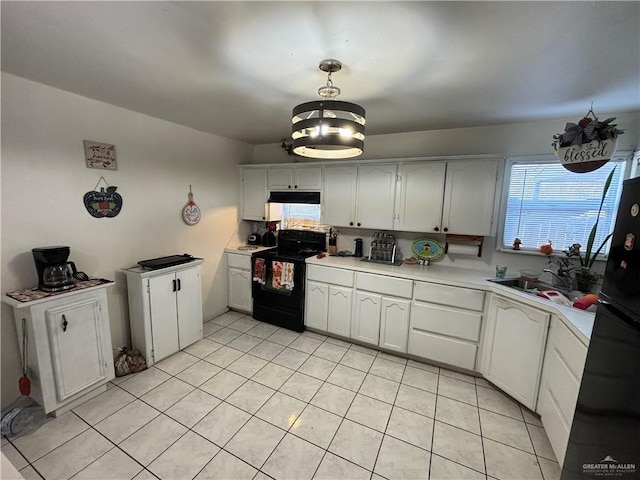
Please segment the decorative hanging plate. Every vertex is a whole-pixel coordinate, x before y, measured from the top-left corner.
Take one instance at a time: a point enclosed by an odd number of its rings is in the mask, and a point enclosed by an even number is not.
[[[412,250],[415,256],[420,259],[433,260],[438,259],[444,255],[444,250],[441,244],[435,240],[429,239],[418,239],[413,242],[412,246]]]
[[[190,186],[190,191],[188,195],[189,199],[188,203],[185,206],[182,211],[182,216],[183,220],[186,224],[191,226],[196,224],[200,221],[201,217],[201,212],[199,208],[193,200],[193,195],[191,191],[191,184]]]
[[[111,218],[117,216],[120,212],[122,208],[123,200],[120,194],[116,193],[117,186],[109,186],[105,179],[101,176],[93,191],[87,192],[83,197],[83,203],[90,215],[96,218]],[[107,186],[107,188],[101,187],[99,193],[96,189],[102,180]]]

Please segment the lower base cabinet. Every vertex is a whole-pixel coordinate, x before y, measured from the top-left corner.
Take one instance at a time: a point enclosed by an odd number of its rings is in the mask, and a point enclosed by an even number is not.
[[[228,306],[232,309],[248,313],[252,313],[252,290],[251,256],[231,253],[227,253],[228,279]]]
[[[411,302],[408,300],[386,297],[382,297],[380,324],[380,333],[379,346],[386,349],[403,353],[407,352],[408,335],[411,306]]]
[[[350,333],[351,317],[353,289],[349,287],[338,286],[334,285],[329,285],[327,314],[328,312],[327,331],[345,337],[349,337]]]
[[[550,317],[549,313],[496,296],[492,300],[488,315],[482,372],[487,379],[531,410],[536,411],[540,379]]]
[[[565,456],[583,371],[587,353],[587,348],[556,316],[552,316],[544,361],[537,408],[547,435],[558,461],[561,466]]]
[[[57,416],[105,390],[107,382],[115,377],[106,290],[112,283],[88,290],[57,295],[44,300],[20,303],[11,299],[21,352],[23,350],[22,333],[26,333],[28,375],[31,380],[31,397],[42,406],[45,412]]]
[[[351,329],[351,338],[372,345],[378,345],[380,338],[380,322],[382,295],[366,292],[357,291],[355,296],[354,308]]]

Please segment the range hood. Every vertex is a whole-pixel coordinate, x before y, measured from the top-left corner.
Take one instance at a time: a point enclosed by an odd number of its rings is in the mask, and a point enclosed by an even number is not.
[[[271,191],[268,201],[270,203],[285,203],[308,204],[320,204],[320,192],[284,191]]]

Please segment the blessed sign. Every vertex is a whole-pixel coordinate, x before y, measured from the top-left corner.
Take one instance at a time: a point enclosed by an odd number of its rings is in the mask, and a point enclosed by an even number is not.
[[[608,139],[604,140],[595,140],[588,143],[559,148],[556,153],[563,167],[570,171],[578,173],[584,173],[596,170],[608,162],[615,152],[617,144],[617,139]]]

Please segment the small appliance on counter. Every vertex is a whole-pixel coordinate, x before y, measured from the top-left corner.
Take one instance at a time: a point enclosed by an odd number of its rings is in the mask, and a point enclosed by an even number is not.
[[[48,247],[33,248],[32,252],[38,277],[38,289],[47,292],[60,292],[74,288],[74,279],[85,281],[90,279],[85,273],[77,271],[75,264],[67,261],[70,254],[70,247],[66,246],[52,246]]]
[[[141,267],[153,270],[169,267],[191,262],[198,259],[188,254],[183,254],[181,255],[174,255],[144,260],[137,262]]]
[[[250,245],[254,245],[258,246],[262,244],[262,240],[260,235],[259,234],[254,232],[249,235],[247,239],[247,244]]]
[[[355,244],[355,252],[353,256],[355,257],[359,257],[359,258],[363,257],[363,242],[362,238],[357,238],[354,240]]]
[[[401,260],[397,260],[398,248],[397,242],[394,236],[390,234],[379,232],[375,232],[371,243],[368,257],[361,258],[364,261],[395,265],[399,265],[403,262]]]
[[[268,228],[267,232],[262,235],[262,246],[268,247],[272,247],[276,246],[277,240],[276,242],[276,237],[275,233],[277,226],[276,228],[278,222],[269,222]]]

